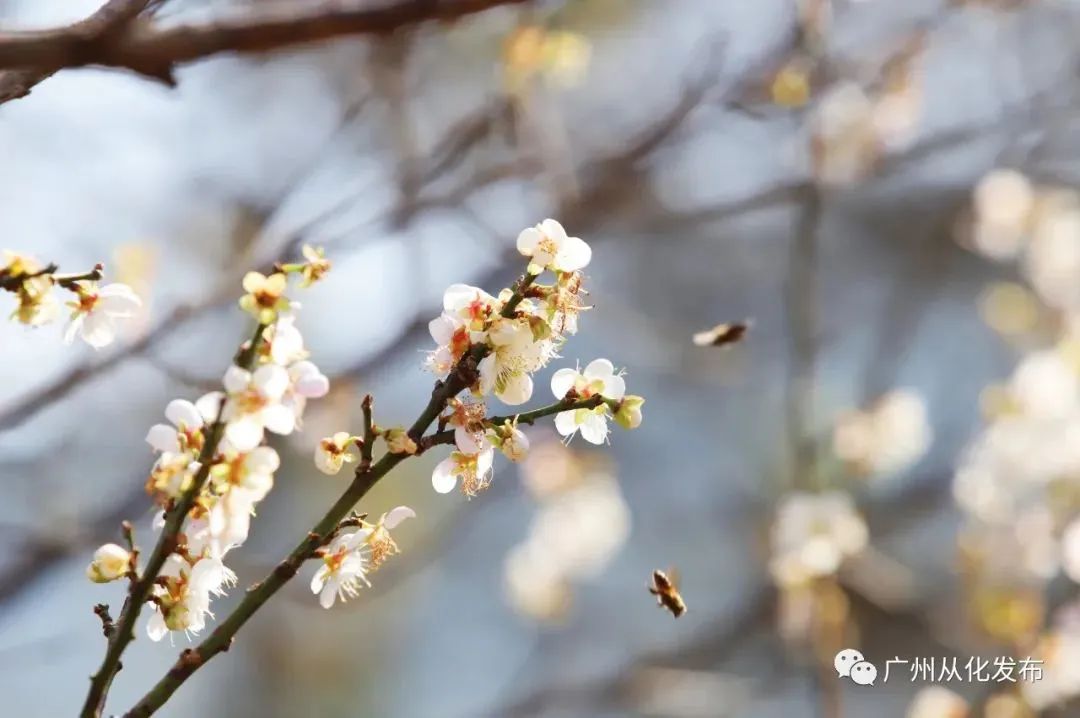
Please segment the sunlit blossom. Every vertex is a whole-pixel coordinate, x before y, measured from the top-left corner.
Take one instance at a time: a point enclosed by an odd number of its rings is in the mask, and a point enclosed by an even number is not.
[[[323,562],[314,575],[310,585],[311,591],[319,596],[320,605],[327,609],[331,608],[338,598],[345,600],[358,594],[361,584],[371,586],[366,576],[369,569],[369,549],[366,541],[373,530],[366,528],[356,529],[358,530],[339,533],[325,550]]]
[[[86,574],[89,579],[97,583],[104,583],[116,580],[126,576],[131,567],[131,555],[129,551],[113,543],[107,543],[98,548],[95,552],[92,561],[87,568]]]
[[[456,450],[448,457],[435,466],[432,476],[432,485],[438,493],[449,493],[454,489],[460,479],[462,492],[469,497],[475,496],[489,486],[492,474],[494,453],[492,447],[475,454],[466,454]]]
[[[73,309],[71,321],[65,333],[65,342],[71,343],[77,335],[96,350],[111,344],[115,340],[120,322],[136,315],[142,305],[141,300],[129,286],[117,283],[109,284],[99,289],[94,282],[83,282],[79,284],[78,300],[69,304]]]
[[[284,435],[292,432],[295,428],[296,416],[293,410],[280,402],[291,384],[289,373],[283,368],[274,364],[266,364],[251,372],[233,365],[226,373],[223,382],[228,395],[223,416],[226,420],[225,437],[240,451],[250,451],[262,441],[264,430]]]
[[[549,269],[561,272],[572,272],[583,269],[591,261],[592,251],[588,244],[579,238],[568,236],[562,225],[554,219],[546,219],[534,227],[527,228],[520,233],[517,240],[517,247],[520,253],[530,258],[530,267],[537,269],[536,273],[544,269]]]
[[[314,462],[319,471],[329,475],[334,475],[340,472],[344,463],[354,461],[356,456],[349,452],[355,439],[347,432],[336,432],[335,434],[320,441],[315,450]]]

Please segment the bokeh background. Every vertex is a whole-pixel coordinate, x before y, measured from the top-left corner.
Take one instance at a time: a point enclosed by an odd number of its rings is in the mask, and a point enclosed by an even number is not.
[[[310,456],[319,437],[359,423],[359,397],[375,393],[380,423],[409,423],[431,389],[421,363],[443,288],[464,280],[497,292],[522,268],[512,242],[521,228],[552,216],[595,248],[588,274],[593,308],[563,355],[571,362],[605,356],[627,369],[629,389],[646,397],[644,426],[599,449],[533,429],[534,456],[519,468],[498,458],[493,488],[472,501],[431,491],[432,453],[376,487],[361,507],[376,514],[404,502],[420,515],[395,533],[403,551],[359,598],[324,612],[307,589],[309,567],[242,631],[234,647],[191,679],[160,715],[473,717],[1078,716],[1080,633],[1070,607],[1080,573],[1080,539],[1071,524],[1080,506],[1080,334],[1080,200],[1075,197],[1080,7],[1066,0],[569,0],[495,9],[452,24],[257,56],[213,58],[184,67],[174,90],[117,71],[65,71],[0,109],[0,244],[77,270],[100,260],[144,297],[147,309],[118,345],[100,352],[60,343],[60,329],[0,325],[0,714],[24,717],[73,715],[105,647],[92,604],[120,600],[121,587],[89,585],[82,572],[93,550],[128,517],[147,538],[151,513],[142,487],[153,456],[142,437],[172,397],[194,397],[217,382],[247,324],[235,305],[242,273],[321,244],[335,264],[328,278],[304,295],[300,327],[334,391],[309,409],[304,431],[276,444],[286,461],[244,548],[229,556],[243,586],[258,580],[303,534],[344,485],[315,471]],[[1040,684],[934,683],[901,675],[869,689],[835,677],[831,654],[853,645],[881,668],[888,657],[1037,656],[1046,663]],[[139,638],[113,688],[110,710],[124,710],[169,666],[180,648]],[[75,21],[96,9],[92,0],[2,0],[3,27],[45,27]],[[690,613],[673,621],[644,590],[651,570],[677,565]],[[234,12],[263,3],[168,0],[157,12],[162,22]],[[729,350],[695,346],[692,335],[719,322],[752,319],[747,339]]]

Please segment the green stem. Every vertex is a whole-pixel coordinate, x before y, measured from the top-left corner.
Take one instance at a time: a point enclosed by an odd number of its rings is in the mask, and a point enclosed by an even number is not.
[[[97,718],[101,716],[112,681],[121,668],[121,656],[135,636],[134,631],[136,622],[144,605],[150,596],[156,579],[169,555],[175,550],[182,525],[207,479],[225,427],[219,406],[218,416],[210,427],[198,459],[200,467],[193,478],[191,486],[181,495],[167,515],[165,525],[140,577],[130,584],[128,595],[107,646],[106,654],[99,669],[91,678],[91,686],[80,714],[81,718]],[[260,324],[251,340],[254,347],[261,341],[265,326]],[[253,361],[255,352],[251,352],[249,361]],[[243,367],[250,369],[250,364]]]

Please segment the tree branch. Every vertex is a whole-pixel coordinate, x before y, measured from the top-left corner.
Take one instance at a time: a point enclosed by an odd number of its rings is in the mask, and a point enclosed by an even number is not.
[[[175,550],[177,537],[189,512],[208,477],[218,445],[223,435],[225,423],[222,417],[223,405],[215,421],[209,428],[204,445],[199,456],[199,468],[188,487],[167,514],[165,525],[140,577],[130,584],[127,598],[119,618],[112,629],[106,653],[100,668],[91,679],[91,686],[80,714],[81,718],[100,718],[111,682],[121,668],[120,659],[125,649],[134,638],[135,623],[167,558]],[[261,343],[265,325],[259,323],[251,341],[250,349],[241,353],[241,366],[249,371],[253,368],[257,347]]]
[[[280,2],[261,6],[243,15],[163,27],[139,16],[149,0],[112,0],[88,19],[66,27],[37,31],[0,33],[0,68],[10,71],[0,74],[0,101],[24,96],[33,84],[62,69],[95,65],[122,68],[172,84],[176,66],[225,52],[260,52],[345,36],[366,35],[388,35],[396,30],[429,21],[448,22],[501,5],[524,3],[529,0],[408,0],[372,8],[368,3],[346,2],[307,4]]]

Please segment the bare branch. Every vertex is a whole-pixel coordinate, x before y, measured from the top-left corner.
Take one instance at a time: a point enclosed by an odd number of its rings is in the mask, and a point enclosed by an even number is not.
[[[144,17],[138,17],[148,4],[147,0],[112,0],[87,20],[65,27],[40,31],[0,33],[0,68],[13,71],[0,74],[0,100],[24,96],[32,85],[61,69],[95,65],[122,68],[172,84],[176,66],[225,52],[252,53],[317,42],[343,36],[388,35],[399,29],[429,21],[447,22],[501,5],[524,3],[528,0],[410,0],[377,7],[355,2],[303,4],[281,2],[263,5],[245,14],[199,22],[163,26]]]

